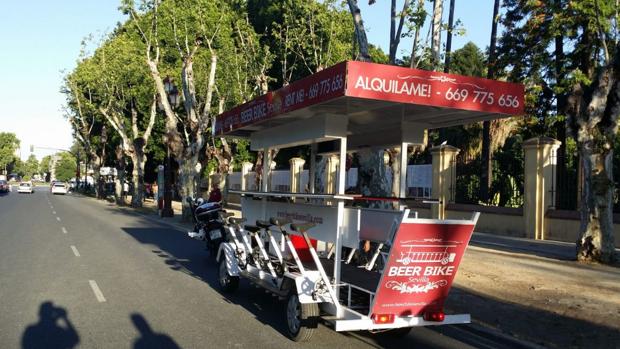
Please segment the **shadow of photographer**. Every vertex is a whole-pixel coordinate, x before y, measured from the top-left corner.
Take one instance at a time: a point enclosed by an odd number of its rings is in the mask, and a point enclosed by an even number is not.
[[[80,342],[80,337],[68,317],[66,309],[55,306],[51,301],[47,301],[41,304],[39,311],[39,321],[27,327],[22,338],[22,348],[26,349],[37,348],[73,348]]]
[[[154,332],[146,320],[142,315],[135,313],[131,315],[131,319],[134,325],[140,334],[140,337],[135,340],[133,348],[136,349],[150,349],[154,348],[171,349],[180,349],[177,343],[168,335]]]

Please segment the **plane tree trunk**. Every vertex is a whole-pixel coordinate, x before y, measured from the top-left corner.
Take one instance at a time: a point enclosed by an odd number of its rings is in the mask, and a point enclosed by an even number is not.
[[[601,67],[589,86],[584,86],[584,83],[576,83],[568,100],[568,106],[569,126],[578,143],[579,150],[584,166],[584,186],[582,194],[580,236],[576,244],[577,250],[577,260],[591,262],[612,263],[616,261],[613,222],[613,191],[614,187],[612,161],[613,145],[618,132],[618,121],[620,113],[620,45],[615,48],[614,61],[608,61],[605,66]]]

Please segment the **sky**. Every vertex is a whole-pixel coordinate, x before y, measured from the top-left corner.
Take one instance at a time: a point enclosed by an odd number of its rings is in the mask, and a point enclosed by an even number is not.
[[[91,34],[98,37],[114,28],[116,23],[125,19],[118,10],[119,0],[35,0],[27,2],[0,0],[0,132],[14,132],[21,141],[21,158],[26,159],[30,154],[30,147],[34,145],[34,152],[38,159],[57,151],[44,148],[68,149],[72,143],[71,128],[63,113],[64,96],[60,91],[63,76],[74,68],[80,51],[82,39]],[[453,49],[458,49],[471,40],[482,48],[488,46],[490,32],[493,0],[456,0],[455,17],[462,21],[466,35],[453,38]],[[371,7],[366,0],[359,0],[368,35],[369,42],[387,51],[389,39],[389,0],[379,0]],[[411,39],[404,39],[399,48],[399,55],[410,55]],[[444,19],[447,22],[449,1],[445,0]],[[424,30],[423,39],[428,31]],[[429,13],[431,9],[427,4]]]

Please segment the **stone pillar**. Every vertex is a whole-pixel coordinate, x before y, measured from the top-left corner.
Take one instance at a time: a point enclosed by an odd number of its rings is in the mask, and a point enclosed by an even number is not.
[[[337,175],[338,168],[339,162],[339,157],[336,155],[330,155],[327,159],[327,163],[325,169],[326,173],[325,174],[326,183],[324,188],[326,194],[335,194],[338,180]]]
[[[251,162],[243,162],[241,165],[241,190],[244,191],[249,190],[250,186],[248,184],[247,176],[249,172],[251,172],[253,165]]]
[[[455,184],[456,176],[456,167],[455,158],[461,149],[448,145],[442,145],[431,148],[432,160],[432,197],[440,202],[431,205],[431,212],[432,218],[439,219],[446,219],[445,214],[447,203],[452,199],[451,192]]]
[[[289,159],[290,167],[290,190],[292,193],[303,192],[303,188],[301,188],[301,175],[305,161],[304,159],[297,157]]]
[[[548,207],[555,206],[555,195],[552,194],[556,162],[555,154],[561,143],[560,141],[547,137],[536,137],[523,142],[524,156],[524,205],[523,209],[524,215],[526,237],[545,240],[545,214]]]

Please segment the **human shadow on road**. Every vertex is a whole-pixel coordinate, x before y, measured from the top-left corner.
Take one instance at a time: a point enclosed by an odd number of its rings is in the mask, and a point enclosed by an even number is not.
[[[47,301],[41,304],[39,311],[39,321],[27,327],[22,338],[22,349],[43,348],[74,348],[80,341],[80,337],[69,319],[66,309],[56,306],[51,301]]]
[[[179,345],[168,335],[154,332],[146,320],[142,315],[134,313],[130,317],[134,325],[141,335],[142,336],[135,340],[133,347],[135,349],[180,349]]]

